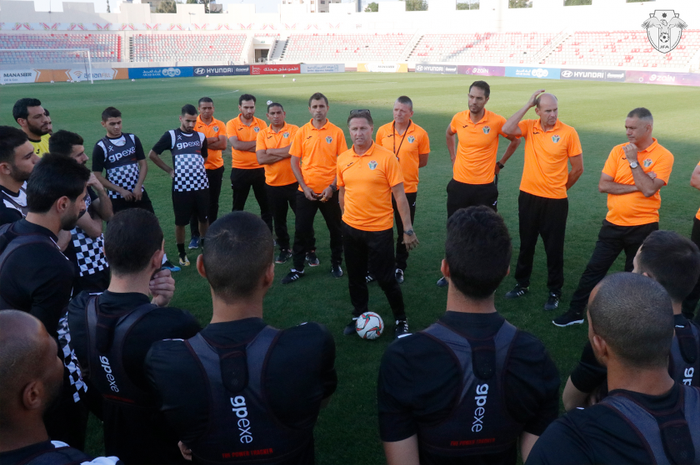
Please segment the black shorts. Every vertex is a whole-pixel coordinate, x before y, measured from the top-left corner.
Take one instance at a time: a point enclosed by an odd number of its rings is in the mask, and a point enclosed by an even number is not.
[[[484,205],[491,208],[497,212],[498,189],[494,183],[477,185],[462,183],[452,179],[447,186],[447,192],[448,196],[447,203],[447,208],[448,218],[452,216],[458,209],[474,206]]]
[[[188,225],[191,217],[195,216],[200,223],[208,221],[209,199],[209,189],[180,192],[172,191],[173,206],[175,215],[175,222],[176,226],[184,226]]]

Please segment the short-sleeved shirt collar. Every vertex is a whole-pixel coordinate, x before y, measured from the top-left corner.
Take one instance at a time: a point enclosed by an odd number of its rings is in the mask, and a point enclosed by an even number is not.
[[[360,155],[359,155],[355,152],[355,148],[353,144],[352,148],[353,156],[356,157],[362,157],[372,155],[374,151],[375,145],[375,144],[373,141],[370,147],[364,154]]]
[[[555,131],[560,128],[562,124],[560,120],[557,119],[556,123],[555,124],[550,130],[546,131],[542,128],[541,123],[541,119],[537,119],[533,125],[533,129],[538,129],[542,131],[542,132],[546,132]]]

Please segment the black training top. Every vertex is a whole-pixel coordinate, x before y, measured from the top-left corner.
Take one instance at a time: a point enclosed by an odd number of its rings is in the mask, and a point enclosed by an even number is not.
[[[315,424],[322,401],[335,391],[337,384],[337,375],[334,367],[335,345],[332,337],[326,327],[315,323],[308,323],[281,331],[278,338],[268,354],[263,379],[262,391],[274,417],[285,426],[292,428],[307,428]],[[209,418],[209,395],[206,379],[203,375],[199,364],[183,341],[163,341],[153,345],[146,362],[146,368],[149,379],[159,392],[162,403],[161,410],[182,441],[187,444],[197,440],[207,431]],[[228,346],[244,343],[253,339],[267,324],[260,318],[249,318],[237,321],[209,324],[201,333],[210,345]],[[310,450],[303,451],[300,457],[290,458],[289,463],[313,463],[313,441],[310,441]]]
[[[622,416],[605,404],[597,404],[589,408],[573,410],[550,425],[534,446],[525,465],[548,464],[556,465],[613,464],[633,464],[652,463],[653,459],[639,435]],[[610,392],[610,396],[617,394],[623,394],[629,397],[663,422],[663,416],[673,409],[678,404],[681,386],[676,384],[668,393],[658,396],[652,396],[624,390],[615,390]],[[700,455],[696,450],[695,460],[691,463],[698,463]],[[698,435],[700,431],[691,431],[691,435]]]
[[[26,182],[19,192],[14,192],[0,185],[0,225],[14,222],[25,217],[28,210],[27,206],[26,191]]]
[[[0,453],[0,464],[5,465],[45,464],[58,465],[96,464],[97,465],[124,465],[117,457],[100,457],[94,460],[90,456],[59,441],[45,441],[21,448],[6,452]]]
[[[378,392],[379,425],[381,439],[386,442],[394,442],[406,439],[418,433],[418,424],[432,424],[446,419],[458,403],[462,380],[461,369],[456,363],[452,354],[447,352],[444,345],[419,332],[399,339],[390,345],[384,355],[379,373]],[[560,381],[557,369],[540,340],[527,332],[519,331],[513,340],[504,378],[504,390],[507,410],[515,421],[523,425],[524,431],[539,436],[553,420],[557,419],[559,402],[558,398]],[[465,337],[477,339],[489,338],[499,330],[505,320],[499,313],[482,314],[464,313],[447,311],[439,321]],[[515,447],[504,453],[470,458],[469,463],[480,464],[514,464],[517,459],[517,451]],[[429,455],[421,451],[421,463],[464,463],[464,458],[459,459]]]
[[[50,335],[57,337],[58,322],[70,300],[75,277],[75,268],[56,245],[57,238],[50,230],[22,219],[12,224],[13,231],[18,234],[39,234],[48,237],[49,241],[45,243],[28,244],[15,250],[6,260],[0,271],[0,309],[16,309],[28,312],[43,322]]]
[[[135,324],[126,338],[122,355],[123,365],[127,375],[134,384],[151,395],[152,401],[150,408],[132,408],[112,402],[104,402],[103,413],[106,453],[112,455],[117,455],[126,463],[166,463],[171,460],[182,460],[177,445],[177,439],[166,426],[162,416],[158,412],[155,396],[146,380],[144,369],[144,362],[147,352],[155,341],[168,338],[188,338],[194,336],[200,329],[198,322],[191,314],[182,310],[166,307],[154,309]],[[115,326],[119,318],[150,301],[149,297],[140,293],[114,293],[106,290],[98,299],[99,311],[98,325]],[[82,291],[70,304],[68,311],[68,323],[71,335],[71,344],[83,368],[88,367],[86,307],[90,294]],[[104,330],[103,326],[98,328],[98,334]]]

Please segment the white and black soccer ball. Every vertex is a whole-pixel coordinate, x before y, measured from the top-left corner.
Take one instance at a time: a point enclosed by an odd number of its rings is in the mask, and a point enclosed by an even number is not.
[[[355,324],[357,335],[364,339],[371,340],[377,339],[383,332],[384,328],[384,323],[380,315],[374,312],[365,312],[358,317]]]

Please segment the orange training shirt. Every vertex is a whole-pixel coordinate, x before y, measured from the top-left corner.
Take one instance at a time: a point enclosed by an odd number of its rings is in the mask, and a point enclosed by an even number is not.
[[[389,123],[382,126],[377,130],[376,139],[376,143],[397,154],[404,179],[404,188],[406,193],[416,193],[419,181],[419,156],[430,153],[429,137],[426,131],[411,120],[408,128],[403,135],[399,135],[394,129],[394,122]]]
[[[248,126],[242,122],[240,113],[236,118],[229,120],[226,126],[226,131],[228,138],[236,136],[238,140],[243,142],[256,141],[259,132],[267,127],[265,121],[257,117],[253,117],[253,122]],[[257,162],[257,158],[255,152],[244,151],[240,151],[232,148],[232,168],[247,169],[256,169],[262,167]]]
[[[399,163],[395,155],[390,151],[374,143],[365,154],[360,156],[355,153],[354,147],[338,156],[337,171],[338,187],[345,186],[343,222],[354,228],[365,231],[384,231],[392,228],[394,216],[392,204],[392,187],[402,183],[403,177]]]
[[[320,129],[316,129],[311,121],[301,127],[294,136],[290,150],[291,156],[299,158],[303,179],[306,185],[314,192],[319,194],[332,183],[336,176],[336,167],[338,155],[348,150],[344,133],[341,129],[328,120]],[[300,185],[299,190],[303,191]]]
[[[661,203],[660,190],[648,198],[640,191],[630,193],[619,195],[608,194],[607,201],[608,213],[605,219],[616,226],[636,226],[659,222],[659,210]],[[663,180],[665,185],[667,184],[673,167],[674,156],[654,138],[652,143],[647,149],[638,152],[638,159],[639,167],[646,173],[654,172],[657,178]],[[634,185],[632,170],[625,155],[623,147],[629,144],[621,144],[614,147],[610,153],[602,172],[612,177],[614,182],[627,185]]]
[[[457,150],[453,170],[453,178],[459,182],[469,184],[480,185],[493,183],[499,143],[499,135],[506,136],[501,130],[506,121],[505,117],[486,110],[484,115],[477,123],[473,123],[470,118],[470,110],[455,114],[450,124],[450,130],[457,134],[458,140]]]
[[[519,127],[525,139],[525,149],[523,173],[520,186],[521,191],[537,196],[555,199],[567,198],[566,184],[568,177],[568,158],[583,154],[578,134],[574,128],[558,121],[552,129],[544,132],[538,119],[531,119],[519,122]]]
[[[256,151],[270,149],[274,149],[286,147],[290,145],[294,136],[298,130],[298,126],[289,124],[285,122],[284,126],[278,132],[274,132],[272,126],[269,126],[258,133],[256,147]],[[273,186],[286,186],[297,182],[292,170],[291,165],[290,158],[285,158],[274,163],[262,165],[265,170],[266,184]]]
[[[222,135],[226,137],[226,129],[225,124],[221,121],[213,118],[211,124],[204,123],[201,119],[201,115],[198,115],[194,130],[203,133],[208,138],[217,138]],[[214,150],[208,149],[208,155],[204,165],[205,169],[210,170],[218,169],[224,165],[222,155],[223,150]]]

